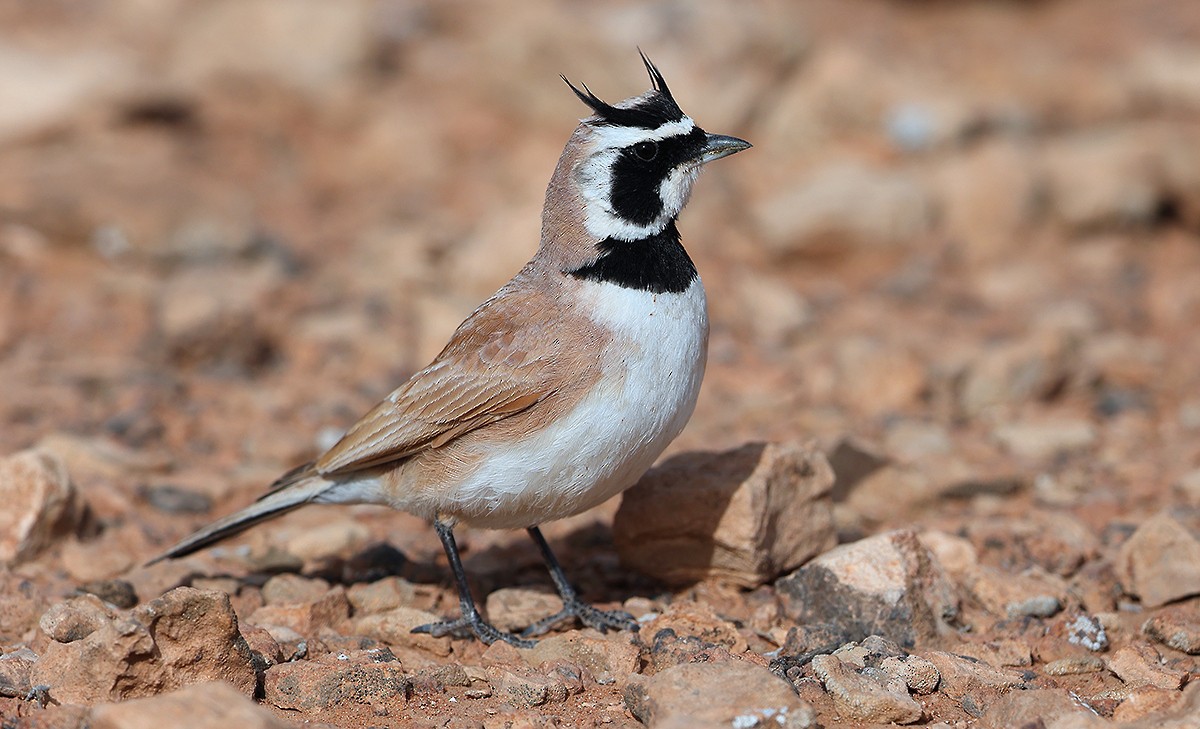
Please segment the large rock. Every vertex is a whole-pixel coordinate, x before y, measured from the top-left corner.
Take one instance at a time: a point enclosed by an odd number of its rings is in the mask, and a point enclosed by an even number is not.
[[[249,646],[239,632],[236,616],[225,593],[180,587],[128,613],[115,612],[91,594],[55,606],[42,617],[42,629],[51,640],[32,670],[31,683],[49,685],[51,696],[64,703],[89,703],[117,701],[170,691],[190,684],[222,679],[247,696],[252,695],[258,682]]]
[[[734,660],[715,663],[692,663],[675,666],[646,679],[630,683],[624,693],[626,705],[634,716],[650,727],[680,729],[691,727],[697,729],[737,727],[775,726],[785,729],[804,729],[817,726],[816,715],[812,707],[797,696],[788,684],[763,667],[747,662]]]
[[[381,705],[406,702],[412,690],[412,683],[391,651],[386,649],[367,650],[324,654],[315,660],[286,663],[271,667],[266,673],[264,684],[265,700],[278,708],[305,711],[316,711],[348,705]]]
[[[822,654],[814,657],[812,663],[813,673],[820,679],[838,712],[840,718],[879,724],[909,724],[918,721],[922,717],[923,707],[910,696],[904,681],[888,675],[878,669],[866,668],[858,672],[835,656]]]
[[[5,505],[0,511],[0,564],[10,564],[33,558],[59,538],[72,532],[78,523],[83,511],[63,461],[48,453],[37,450],[28,450],[0,459],[0,503]]]
[[[1168,514],[1159,514],[1143,523],[1121,547],[1117,564],[1118,575],[1126,591],[1140,598],[1145,607],[1156,607],[1181,598],[1200,593],[1200,541],[1182,524]],[[1164,559],[1162,555],[1170,555],[1170,559]]]
[[[898,530],[839,546],[819,556],[792,574],[777,580],[776,586],[788,616],[802,623],[826,623],[838,626],[852,639],[858,640],[874,634],[883,636],[910,647],[919,640],[932,639],[945,630],[947,620],[957,616],[958,599],[953,587],[937,560],[911,530]]]
[[[277,717],[224,682],[215,681],[186,687],[171,693],[119,703],[99,705],[92,711],[90,729],[160,729],[164,727],[187,727],[191,729],[225,729],[232,727],[251,729],[286,729],[294,725]]]
[[[614,539],[622,561],[634,569],[675,584],[714,578],[750,588],[798,565],[835,543],[830,497],[834,474],[824,456],[809,445],[752,443],[723,453],[688,453],[673,457],[648,473],[637,485],[626,492],[614,522]]]

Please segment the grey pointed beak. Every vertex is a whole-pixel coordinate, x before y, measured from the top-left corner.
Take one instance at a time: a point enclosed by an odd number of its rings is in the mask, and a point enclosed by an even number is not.
[[[701,165],[733,154],[751,147],[750,143],[739,138],[731,136],[715,134],[707,134],[705,147],[702,151],[700,159]]]

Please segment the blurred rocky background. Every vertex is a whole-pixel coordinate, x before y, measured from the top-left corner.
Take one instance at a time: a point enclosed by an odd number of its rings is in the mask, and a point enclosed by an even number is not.
[[[147,716],[179,716],[175,726],[284,726],[299,719],[339,726],[618,726],[943,724],[947,726],[1196,726],[1200,607],[1200,112],[1200,5],[1182,0],[841,0],[632,3],[357,0],[0,0],[0,656],[0,717],[52,726],[142,727]],[[139,565],[189,530],[252,499],[280,472],[329,445],[363,412],[437,352],[457,323],[534,253],[545,183],[583,108],[557,77],[561,72],[612,102],[646,90],[637,46],[657,62],[684,109],[708,130],[746,137],[756,148],[705,172],[680,227],[708,288],[713,328],[708,375],[695,416],[666,463],[628,499],[546,529],[588,599],[621,604],[644,621],[636,639],[567,629],[531,653],[407,634],[431,614],[457,609],[435,535],[417,519],[368,507],[302,511],[192,559],[147,569]],[[555,610],[536,552],[521,535],[465,532],[467,565],[497,624],[518,626]]]

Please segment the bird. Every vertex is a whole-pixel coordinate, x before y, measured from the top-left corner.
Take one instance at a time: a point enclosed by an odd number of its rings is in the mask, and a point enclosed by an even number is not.
[[[752,146],[738,137],[707,133],[680,109],[658,68],[639,49],[652,89],[612,105],[560,76],[588,111],[566,143],[547,188],[538,249],[529,262],[458,327],[441,353],[362,417],[324,454],[283,474],[255,503],[194,533],[149,562],[184,556],[307,504],[380,504],[431,521],[443,547],[459,594],[460,616],[413,628],[414,632],[533,647],[534,638],[571,619],[598,630],[637,630],[637,622],[626,611],[597,609],[581,600],[541,532],[540,525],[586,511],[632,486],[682,430],[694,410],[705,369],[709,328],[705,291],[696,267],[682,245],[677,221],[703,165]],[[525,529],[538,548],[564,606],[562,610],[515,633],[503,632],[484,619],[473,597],[453,532],[458,525],[488,529]]]

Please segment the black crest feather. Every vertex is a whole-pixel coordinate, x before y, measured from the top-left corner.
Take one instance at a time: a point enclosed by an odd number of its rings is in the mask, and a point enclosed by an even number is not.
[[[639,49],[640,54],[651,80],[653,89],[656,93],[632,106],[619,108],[605,102],[595,95],[586,84],[581,84],[582,90],[574,85],[564,75],[560,76],[578,98],[590,108],[599,119],[599,124],[653,129],[667,123],[683,119],[684,114],[675,101],[661,73],[645,54]]]

